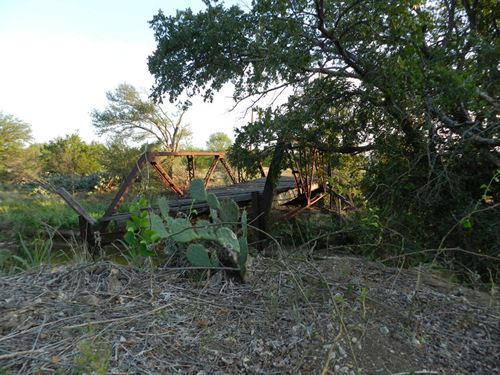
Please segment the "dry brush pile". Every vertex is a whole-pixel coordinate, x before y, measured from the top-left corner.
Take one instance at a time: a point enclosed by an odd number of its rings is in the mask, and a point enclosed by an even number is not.
[[[416,374],[491,374],[498,371],[499,315],[495,301],[489,296],[437,280],[424,272],[388,268],[356,258],[341,256],[316,261],[254,258],[249,282],[245,284],[234,282],[218,273],[207,281],[187,270],[171,269],[142,269],[104,262],[43,268],[0,278],[0,367],[3,373],[69,373],[154,374],[167,373],[220,374],[231,373]]]

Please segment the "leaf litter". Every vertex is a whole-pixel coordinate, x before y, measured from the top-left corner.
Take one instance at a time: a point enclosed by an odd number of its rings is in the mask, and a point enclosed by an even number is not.
[[[191,270],[161,268],[143,269],[104,262],[46,267],[0,278],[0,369],[5,373],[20,373],[199,374],[309,374],[498,374],[500,336],[498,302],[488,295],[437,279],[424,271],[389,268],[380,264],[349,256],[333,256],[317,260],[297,259],[253,258],[250,280],[245,285],[225,278],[221,272],[199,282]]]

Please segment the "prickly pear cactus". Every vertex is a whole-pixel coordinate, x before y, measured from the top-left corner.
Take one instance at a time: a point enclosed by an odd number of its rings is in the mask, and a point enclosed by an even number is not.
[[[169,238],[180,244],[186,244],[185,257],[194,267],[215,268],[221,265],[238,269],[241,281],[245,280],[246,268],[248,256],[248,227],[246,210],[241,215],[238,205],[232,200],[219,201],[215,195],[211,193],[207,194],[202,180],[194,179],[190,188],[191,198],[196,202],[206,202],[209,208],[210,220],[198,220],[194,226],[188,218],[173,218],[169,216],[169,208],[168,201],[164,198],[160,198],[158,204],[160,211],[160,215],[153,213],[149,214],[151,229],[154,233],[154,238],[160,240]],[[213,246],[214,242],[220,246]]]

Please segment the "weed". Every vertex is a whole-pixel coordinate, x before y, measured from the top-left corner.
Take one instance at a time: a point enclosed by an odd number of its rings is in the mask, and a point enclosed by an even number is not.
[[[76,238],[71,238],[70,240],[66,240],[66,246],[70,249],[64,252],[64,256],[66,257],[66,261],[78,264],[79,263],[85,263],[91,261],[93,257],[86,243],[79,242]]]
[[[363,319],[366,319],[366,310],[367,312],[366,305],[366,300],[368,293],[369,289],[366,287],[362,287],[360,291],[359,297],[358,297],[361,303],[362,307],[362,313]]]
[[[76,354],[74,358],[74,371],[78,374],[92,374],[103,375],[107,373],[112,352],[111,344],[98,337],[91,339],[82,339],[77,345],[78,352]]]
[[[51,264],[53,256],[53,246],[52,237],[46,239],[36,238],[28,242],[20,236],[19,241],[19,247],[17,252],[7,251],[2,252],[2,257],[0,260],[0,267],[8,273],[21,271],[40,266],[44,264]]]

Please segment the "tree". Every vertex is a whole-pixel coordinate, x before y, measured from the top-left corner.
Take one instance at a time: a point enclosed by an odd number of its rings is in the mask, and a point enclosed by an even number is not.
[[[94,127],[99,135],[110,134],[138,142],[143,142],[148,139],[153,139],[161,146],[164,151],[177,151],[181,142],[191,135],[187,125],[182,122],[185,111],[181,111],[176,119],[171,118],[162,108],[162,107],[147,99],[143,99],[135,87],[129,84],[123,83],[118,86],[115,91],[107,93],[108,106],[105,110],[101,111],[94,109],[91,113]]]
[[[42,146],[41,150],[40,159],[43,171],[53,176],[52,183],[58,186],[67,186],[74,193],[77,188],[87,190],[92,189],[98,181],[96,174],[103,170],[101,162],[105,149],[104,145],[94,142],[87,144],[76,133],[63,138],[59,137]],[[90,178],[84,177],[89,176]]]
[[[231,153],[239,157],[256,149],[265,155],[278,140],[315,146],[329,153],[357,153],[372,150],[363,185],[366,194],[372,197],[370,204],[398,215],[396,231],[409,234],[408,228],[415,228],[415,237],[406,243],[421,243],[423,248],[440,246],[465,247],[470,251],[493,252],[498,247],[499,219],[499,184],[488,185],[496,169],[500,168],[500,73],[498,65],[500,52],[497,2],[492,0],[391,0],[387,1],[331,0],[256,0],[245,10],[236,5],[228,7],[217,1],[206,1],[207,9],[195,14],[189,8],[169,17],[160,12],[150,21],[158,46],[148,60],[150,72],[156,77],[152,97],[159,102],[166,95],[171,102],[184,93],[188,95],[202,94],[208,102],[225,83],[234,84],[234,99],[238,103],[246,100],[252,107],[258,105],[261,98],[271,93],[292,92],[286,104],[274,109],[260,109],[260,119],[239,130]],[[456,221],[478,205],[481,201],[485,210],[476,216],[475,236],[460,231]],[[480,185],[491,187],[492,203],[485,203]],[[485,274],[487,263],[483,260],[481,273]],[[462,259],[461,263],[471,265],[471,259]]]
[[[232,143],[232,142],[229,136],[223,132],[217,132],[210,135],[209,139],[206,143],[206,149],[210,151],[226,151],[231,147]]]
[[[500,168],[500,161],[497,149],[500,141],[496,135],[498,102],[495,98],[499,87],[497,62],[499,53],[494,1],[483,1],[472,4],[468,1],[379,1],[367,3],[354,0],[341,1],[257,0],[247,13],[237,6],[225,8],[223,4],[207,1],[207,10],[196,14],[188,9],[168,18],[160,12],[150,21],[157,41],[157,49],[149,59],[149,68],[156,81],[153,97],[160,101],[165,94],[173,101],[183,92],[193,95],[201,92],[208,101],[228,81],[235,85],[234,97],[237,101],[290,87],[297,93],[291,97],[289,104],[272,116],[290,115],[294,123],[287,127],[290,131],[309,129],[310,142],[326,129],[331,136],[318,138],[328,148],[343,150],[343,145],[352,146],[374,141],[375,145],[383,143],[390,133],[404,141],[409,153],[419,152],[423,142],[437,152],[457,143],[455,137],[472,144]]]
[[[32,139],[30,126],[22,121],[10,115],[7,115],[0,112],[0,178],[7,180],[16,179],[25,175],[26,171],[25,163],[33,153],[25,151],[26,144]]]
[[[117,176],[124,179],[130,172],[144,150],[138,147],[132,147],[126,144],[122,139],[118,138],[119,139],[114,139],[106,145],[106,149],[102,157],[102,163],[105,170],[112,176]]]
[[[101,161],[104,150],[104,145],[97,143],[86,144],[76,133],[65,137],[59,137],[42,146],[41,157],[44,171],[48,173],[52,173],[70,175],[85,175],[102,171]]]

